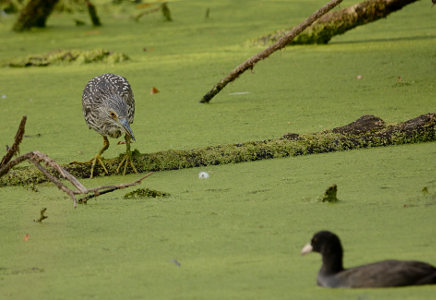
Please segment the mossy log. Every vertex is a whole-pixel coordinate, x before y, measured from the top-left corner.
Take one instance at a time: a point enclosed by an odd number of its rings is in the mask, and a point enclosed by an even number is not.
[[[50,65],[74,63],[83,64],[103,62],[112,64],[119,63],[129,60],[129,57],[123,53],[113,52],[109,50],[103,49],[82,50],[76,49],[58,49],[41,54],[29,55],[25,57],[16,57],[4,63],[5,66],[12,67],[45,67]]]
[[[58,1],[59,0],[30,0],[27,4],[21,11],[19,16],[16,22],[13,27],[13,31],[23,31],[28,30],[33,27],[45,27],[47,18],[50,15]]]
[[[133,154],[135,166],[139,172],[159,171],[243,162],[286,157],[373,147],[414,143],[436,141],[436,113],[428,113],[405,122],[394,125],[386,125],[383,120],[374,116],[366,115],[345,126],[317,133],[300,135],[295,133],[289,133],[276,139],[206,147],[189,150],[170,150],[153,153],[142,154],[135,150]],[[6,175],[0,178],[0,186],[39,183],[47,180],[36,168],[30,166],[13,169]],[[91,163],[72,163],[61,166],[78,178],[89,178]],[[110,175],[114,174],[122,156],[116,158],[108,159],[104,161]],[[97,165],[94,171],[94,176],[104,175],[103,169]]]
[[[322,17],[295,38],[289,43],[290,45],[301,44],[327,44],[333,36],[341,34],[358,26],[373,22],[385,17],[409,4],[418,0],[368,0],[337,11],[330,12]],[[266,43],[273,43],[281,38],[287,30],[280,30],[257,39],[257,42]]]

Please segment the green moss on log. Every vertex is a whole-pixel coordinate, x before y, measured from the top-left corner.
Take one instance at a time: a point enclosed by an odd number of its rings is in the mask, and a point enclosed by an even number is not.
[[[306,135],[288,134],[276,139],[206,147],[189,150],[171,150],[142,154],[136,149],[133,153],[134,164],[139,172],[171,170],[204,166],[226,164],[287,157],[374,147],[436,141],[436,113],[429,113],[405,122],[394,125],[385,125],[384,121],[374,116],[363,116],[354,122],[344,126],[321,132]],[[46,181],[36,168],[31,166],[17,168],[12,170],[0,179],[0,186],[38,183]],[[90,162],[83,163],[72,163],[62,166],[77,178],[88,178],[90,174]],[[118,157],[105,160],[105,164],[110,175],[115,174],[122,155]],[[93,176],[104,175],[103,170],[97,164]],[[133,171],[128,169],[128,173]]]
[[[368,0],[337,11],[333,11],[328,13],[322,17],[291,41],[290,45],[301,44],[327,44],[333,36],[341,34],[358,26],[373,22],[383,18],[409,4],[418,0]],[[282,37],[288,30],[279,30],[255,40],[255,43],[265,44],[274,43]]]

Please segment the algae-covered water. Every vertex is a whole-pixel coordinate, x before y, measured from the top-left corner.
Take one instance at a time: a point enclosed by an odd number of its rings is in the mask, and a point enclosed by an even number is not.
[[[0,297],[7,299],[120,299],[339,299],[431,299],[436,293],[435,286],[371,290],[330,290],[316,287],[315,278],[321,262],[318,254],[300,257],[299,252],[317,230],[326,229],[336,232],[341,238],[345,249],[345,266],[352,266],[389,258],[424,260],[436,266],[436,147],[434,143],[417,144],[155,173],[139,186],[169,193],[170,197],[123,199],[124,194],[138,187],[111,193],[73,209],[71,200],[51,184],[36,185],[37,193],[30,187],[0,187]],[[389,122],[399,122],[436,110],[436,21],[430,1],[419,1],[384,19],[334,38],[329,45],[291,47],[280,51],[228,86],[208,105],[198,103],[202,96],[238,64],[264,47],[250,45],[251,40],[275,30],[296,25],[325,2],[321,1],[170,1],[169,5],[174,22],[165,22],[161,14],[149,14],[136,23],[128,17],[138,10],[126,4],[115,9],[101,1],[96,1],[104,27],[74,26],[74,17],[89,22],[86,13],[55,14],[48,19],[48,28],[20,34],[10,32],[14,17],[0,17],[0,60],[5,61],[62,48],[87,50],[101,48],[128,55],[131,60],[117,64],[64,64],[45,67],[0,68],[0,146],[11,145],[22,114],[29,116],[25,136],[20,153],[38,149],[61,163],[90,159],[102,145],[102,138],[86,127],[81,110],[81,93],[88,79],[105,72],[113,72],[127,77],[135,93],[136,115],[132,128],[138,141],[132,146],[143,152],[197,147],[275,138],[288,132],[307,133],[344,125],[365,114],[374,114]],[[102,177],[82,182],[88,187],[133,181],[141,175]],[[324,191],[332,184],[337,184],[339,201],[336,205],[318,202]],[[113,140],[105,156],[115,157],[125,149]],[[48,218],[40,224],[33,221],[45,206]],[[199,171],[208,171],[209,179],[198,179]],[[343,8],[358,1],[344,1]],[[151,95],[152,86],[161,92]]]

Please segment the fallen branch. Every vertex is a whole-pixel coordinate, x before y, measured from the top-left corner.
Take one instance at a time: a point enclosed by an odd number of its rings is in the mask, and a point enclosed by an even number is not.
[[[342,34],[358,26],[367,24],[388,16],[389,14],[401,9],[407,5],[417,1],[418,0],[368,0],[343,9],[326,14],[314,23],[295,38],[289,44],[293,45],[300,44],[327,44],[333,36]],[[286,33],[286,30],[280,30],[257,39],[256,41],[263,44],[274,43]]]
[[[290,133],[278,138],[261,141],[252,141],[234,144],[210,146],[188,150],[170,150],[153,153],[140,154],[136,149],[133,153],[134,163],[139,172],[170,170],[215,165],[226,164],[313,154],[356,149],[436,141],[436,113],[428,113],[402,123],[387,126],[382,119],[372,116],[363,116],[357,120],[345,126],[310,134],[301,135],[296,133]],[[47,177],[43,176],[37,168],[25,167],[11,170],[8,175],[0,178],[0,185],[17,185],[38,183],[47,181]],[[90,163],[69,163],[61,166],[77,178],[90,178]],[[109,174],[116,174],[116,169],[120,161],[120,157],[104,160]],[[95,166],[94,176],[104,175],[102,168]]]
[[[317,11],[311,16],[287,33],[281,38],[273,45],[261,52],[254,56],[253,56],[237,67],[229,74],[217,84],[203,97],[200,103],[209,103],[211,99],[223,89],[227,84],[231,82],[237,78],[248,69],[252,69],[257,62],[266,58],[276,51],[282,49],[288,44],[299,34],[318,19],[340,3],[343,1],[341,0],[331,0],[327,4]]]
[[[45,178],[54,183],[58,188],[66,193],[72,198],[75,208],[78,202],[75,195],[83,194],[86,195],[91,194],[79,200],[80,203],[86,203],[88,199],[119,189],[123,189],[140,183],[144,179],[152,174],[152,171],[134,182],[127,184],[101,186],[99,187],[88,189],[83,185],[71,174],[45,154],[38,151],[33,151],[20,156],[11,161],[12,156],[17,153],[25,131],[26,116],[24,116],[21,121],[17,132],[13,146],[7,151],[0,164],[0,177],[6,174],[15,166],[24,161],[28,160],[33,163],[38,170],[45,176]],[[67,179],[77,190],[73,190],[63,184],[59,178]],[[51,173],[57,174],[59,176],[57,177]],[[47,169],[50,168],[51,172]]]

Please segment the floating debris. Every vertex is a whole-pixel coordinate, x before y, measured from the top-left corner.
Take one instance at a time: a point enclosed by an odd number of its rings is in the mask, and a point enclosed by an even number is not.
[[[151,91],[150,92],[151,95],[156,94],[160,92],[156,87],[152,87]]]
[[[181,265],[180,262],[176,259],[172,259],[171,262],[173,263],[178,267],[182,266]]]
[[[207,179],[209,178],[209,174],[207,172],[203,171],[201,172],[200,172],[198,176],[200,180],[201,179]]]
[[[42,223],[43,220],[49,217],[45,215],[45,213],[47,209],[48,208],[43,208],[42,210],[41,208],[40,214],[40,218],[33,221],[35,222]]]
[[[165,192],[149,189],[148,188],[144,189],[140,188],[126,194],[124,196],[125,199],[131,199],[144,198],[146,197],[151,198],[166,197],[170,196],[170,194]]]
[[[326,202],[333,203],[338,202],[337,195],[337,186],[338,185],[334,184],[328,188],[323,196],[321,200],[322,202]]]
[[[425,195],[427,195],[429,192],[427,187],[426,186],[422,189],[422,193]]]

